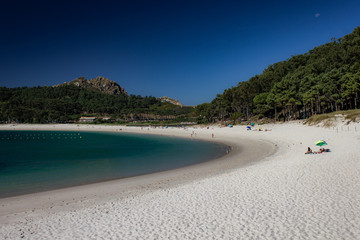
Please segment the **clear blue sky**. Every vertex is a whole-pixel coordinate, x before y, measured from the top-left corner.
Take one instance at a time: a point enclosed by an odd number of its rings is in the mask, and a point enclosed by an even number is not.
[[[354,28],[360,25],[360,4],[359,0],[325,1],[288,0],[282,1],[214,1],[208,0],[202,1],[190,0],[138,1],[134,0],[122,1],[15,1],[2,1],[0,12],[0,86],[12,87],[23,86],[48,86],[70,81],[80,76],[90,79],[101,75],[117,82],[126,89],[128,93],[154,97],[167,96],[177,99],[188,106],[211,101],[217,94],[261,72],[270,64],[288,59],[293,55],[305,53],[315,47],[330,41],[332,37],[339,38],[352,32]]]

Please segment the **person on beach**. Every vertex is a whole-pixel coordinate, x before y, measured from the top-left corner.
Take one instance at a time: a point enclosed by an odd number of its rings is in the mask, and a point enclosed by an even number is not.
[[[305,153],[305,154],[309,154],[313,153],[310,147],[308,147],[308,149]]]
[[[327,152],[330,152],[330,149],[320,148],[319,151],[315,152],[317,151],[313,152],[315,154],[319,154]]]
[[[321,148],[319,152],[322,153],[331,151],[329,149]]]

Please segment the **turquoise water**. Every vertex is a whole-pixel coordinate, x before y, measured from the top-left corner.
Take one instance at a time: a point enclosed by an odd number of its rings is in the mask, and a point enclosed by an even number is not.
[[[177,168],[207,161],[225,154],[228,149],[223,145],[206,142],[159,136],[142,135],[118,133],[72,132],[26,131],[0,131],[0,197],[5,197],[91,183],[134,176]]]

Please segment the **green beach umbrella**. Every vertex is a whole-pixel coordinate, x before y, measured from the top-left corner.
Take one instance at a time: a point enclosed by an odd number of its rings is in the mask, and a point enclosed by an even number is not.
[[[320,140],[314,143],[318,146],[323,146],[328,144],[323,140]]]

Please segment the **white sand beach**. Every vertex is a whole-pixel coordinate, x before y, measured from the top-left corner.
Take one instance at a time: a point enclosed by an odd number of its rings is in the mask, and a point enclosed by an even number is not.
[[[176,128],[160,129],[132,127],[86,125],[0,125],[0,130],[63,130],[128,132],[174,136],[221,142],[232,147],[232,151],[220,159],[189,167],[137,177],[20,196],[0,199],[0,239],[198,239],[360,239],[360,123],[345,124],[341,122],[335,127],[305,126],[300,121],[282,124],[269,124],[261,126],[263,130],[270,129],[272,131],[247,131],[245,126],[197,128],[181,129]],[[326,140],[332,152],[319,154],[304,154],[308,147],[318,150],[314,142],[318,140]]]

